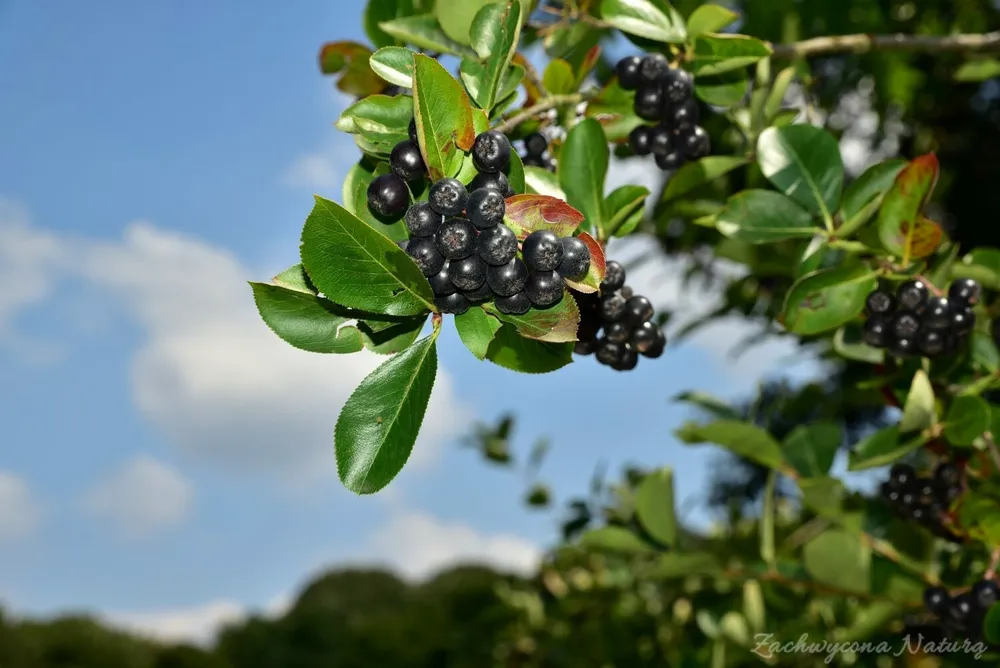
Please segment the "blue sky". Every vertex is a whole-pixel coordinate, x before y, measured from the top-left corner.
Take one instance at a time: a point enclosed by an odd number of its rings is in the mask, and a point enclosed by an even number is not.
[[[519,416],[517,443],[525,450],[539,435],[551,438],[554,448],[541,471],[560,499],[584,491],[598,460],[616,471],[626,462],[674,465],[681,499],[702,494],[711,450],[681,447],[670,434],[689,413],[668,398],[690,387],[736,397],[783,363],[790,348],[774,342],[733,363],[725,350],[746,331],[726,322],[630,374],[616,374],[587,359],[548,377],[523,377],[474,360],[449,328],[440,345],[441,375],[414,461],[384,495],[357,498],[342,490],[333,473],[333,426],[341,403],[377,361],[372,356],[326,357],[292,351],[256,320],[246,279],[265,279],[295,262],[299,234],[314,191],[339,200],[339,180],[358,153],[331,125],[346,102],[316,70],[316,53],[324,40],[360,40],[360,0],[294,2],[57,3],[0,1],[0,128],[0,504],[0,599],[13,610],[35,614],[85,608],[154,632],[185,636],[245,607],[276,606],[315,569],[338,563],[378,561],[417,577],[456,559],[488,558],[504,566],[525,568],[556,535],[557,517],[530,513],[518,504],[525,481],[487,466],[456,442],[475,420],[489,421],[510,410]],[[676,277],[643,270],[631,282],[663,304],[703,307],[707,296],[679,293]],[[615,170],[619,180],[648,178],[648,172],[626,166]],[[639,251],[642,243],[611,250],[621,258]]]

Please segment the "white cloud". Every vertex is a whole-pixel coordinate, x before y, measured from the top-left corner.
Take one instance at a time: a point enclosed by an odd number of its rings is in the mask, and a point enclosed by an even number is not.
[[[131,538],[143,537],[180,524],[188,517],[194,506],[194,490],[192,485],[178,470],[143,455],[132,460],[90,490],[83,500],[83,507],[88,513],[111,522],[125,536]]]
[[[107,624],[132,633],[152,639],[170,643],[191,643],[203,646],[210,645],[223,626],[238,622],[247,616],[245,608],[236,602],[224,600],[218,600],[187,608],[141,611],[100,613],[100,618]]]
[[[0,471],[0,544],[24,539],[33,534],[40,524],[42,517],[41,506],[32,493],[27,483],[22,479],[8,472]]]
[[[347,161],[338,161],[331,152],[323,153],[305,154],[297,158],[289,169],[286,175],[286,182],[291,186],[316,191],[339,191],[340,184],[346,174],[346,168],[342,163]]]

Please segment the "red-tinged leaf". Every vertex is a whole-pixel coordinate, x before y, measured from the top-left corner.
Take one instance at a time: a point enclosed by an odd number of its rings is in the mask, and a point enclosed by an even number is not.
[[[532,194],[516,195],[506,200],[506,211],[505,222],[517,235],[521,241],[532,232],[540,230],[549,230],[561,237],[572,235],[584,221],[584,215],[562,200],[551,196]]]
[[[385,90],[388,84],[377,75],[370,67],[369,60],[372,54],[371,50],[362,44],[347,41],[327,43],[320,49],[319,64],[321,72],[326,75],[341,75],[337,84],[338,90],[360,97],[377,94]]]
[[[535,83],[536,77],[527,76],[522,80],[522,84],[526,92],[526,99],[523,106],[527,107],[533,105],[536,101],[544,97],[541,91]],[[526,72],[534,72],[534,66],[520,53],[515,53],[512,62],[513,65],[519,65],[524,68]]]
[[[603,281],[606,273],[606,257],[602,246],[589,233],[583,232],[577,237],[586,244],[590,252],[591,258],[590,269],[586,277],[579,281],[565,280],[568,286],[580,293],[594,293],[598,291],[600,285]]]
[[[594,45],[587,53],[581,63],[577,73],[576,82],[578,88],[594,68],[600,59],[601,49],[600,45]]]
[[[513,325],[520,336],[539,341],[553,343],[565,343],[578,341],[577,334],[580,321],[580,309],[568,289],[562,299],[557,305],[543,310],[533,308],[523,315],[518,316],[501,314],[492,302],[487,304],[483,308],[503,322]]]
[[[899,174],[893,185],[883,198],[878,224],[879,238],[888,251],[899,257],[925,257],[933,252],[940,242],[942,234],[939,225],[921,217],[922,210],[933,191],[939,175],[939,162],[933,152],[912,160]]]
[[[414,54],[413,100],[415,121],[421,151],[432,180],[455,176],[461,168],[465,152],[471,149],[476,137],[471,104],[463,88],[442,65],[430,57],[420,54]]]

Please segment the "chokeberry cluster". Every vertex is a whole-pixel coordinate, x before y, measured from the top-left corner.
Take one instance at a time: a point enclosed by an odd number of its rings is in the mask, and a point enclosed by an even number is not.
[[[931,358],[954,353],[965,344],[975,325],[974,306],[980,301],[982,292],[980,285],[972,279],[960,279],[950,285],[947,296],[931,296],[927,285],[922,280],[912,280],[902,283],[895,293],[881,287],[867,297],[866,306],[867,320],[864,327],[863,339],[868,345],[885,349],[895,357],[910,357],[920,355]]]
[[[556,168],[556,161],[548,152],[548,148],[549,144],[547,138],[539,132],[536,132],[531,134],[524,139],[525,154],[521,156],[524,166],[529,166],[542,168],[554,172]]]
[[[591,260],[590,251],[584,242],[574,237],[560,238],[550,231],[536,231],[528,235],[520,245],[514,231],[504,223],[507,198],[514,194],[504,172],[509,168],[512,147],[507,137],[499,131],[491,130],[476,137],[472,152],[477,174],[468,186],[455,178],[444,178],[432,184],[428,191],[428,201],[415,204],[406,209],[404,220],[410,239],[398,243],[414,260],[431,285],[439,308],[446,313],[462,314],[472,305],[493,301],[497,310],[509,315],[522,315],[533,307],[541,309],[552,307],[563,299],[566,279],[582,279],[589,273]],[[369,205],[374,208],[380,191],[369,189]]]
[[[611,261],[607,264],[606,274],[598,294],[578,295],[577,300],[581,310],[581,320],[575,352],[581,355],[595,355],[599,363],[618,371],[631,371],[637,366],[639,355],[654,359],[660,357],[665,350],[666,338],[661,328],[652,322],[656,311],[648,298],[636,294],[626,284],[626,270],[617,262]]]
[[[650,123],[636,127],[629,135],[629,146],[635,154],[641,156],[654,155],[656,164],[662,171],[678,170],[687,160],[696,160],[709,155],[711,148],[710,137],[703,127],[699,126],[700,115],[698,103],[694,98],[694,83],[692,75],[683,69],[673,67],[662,53],[651,53],[644,56],[628,56],[615,65],[619,84],[625,90],[635,91],[634,108],[636,116]]]
[[[393,149],[390,155],[390,173],[376,177],[371,183],[367,192],[369,209],[374,215],[385,222],[396,222],[409,206],[410,194],[408,183],[417,183],[425,177],[426,169],[417,139],[415,122],[411,120],[409,127],[409,139],[399,143]]]
[[[924,602],[926,607],[942,624],[946,630],[957,636],[978,640],[982,634],[983,623],[989,610],[1000,601],[1000,585],[989,579],[983,579],[974,584],[969,590],[953,596],[944,587],[936,586],[925,589]]]
[[[880,495],[898,515],[906,519],[916,522],[941,537],[952,538],[953,534],[943,523],[944,515],[955,500],[961,496],[964,490],[959,469],[952,463],[942,462],[935,469],[932,476],[920,477],[914,468],[905,464],[897,464],[891,469],[889,479],[880,486]]]

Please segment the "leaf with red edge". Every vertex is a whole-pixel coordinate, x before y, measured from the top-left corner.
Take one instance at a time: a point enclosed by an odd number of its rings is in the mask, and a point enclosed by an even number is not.
[[[603,247],[589,234],[583,231],[577,237],[586,244],[590,252],[591,258],[590,269],[586,277],[579,281],[565,280],[569,287],[581,293],[596,293],[605,276],[607,263]]]
[[[579,88],[582,83],[591,72],[600,60],[601,52],[601,46],[595,45],[586,54],[581,63],[576,76],[576,87]]]
[[[473,120],[472,106],[463,88],[440,63],[430,57],[414,53],[413,99],[415,123],[421,151],[432,180],[455,176],[460,170],[465,157],[464,153],[472,148],[476,135]]]
[[[506,209],[505,222],[517,235],[519,240],[523,240],[532,232],[540,230],[548,230],[560,237],[571,236],[584,221],[584,215],[561,199],[544,195],[527,194],[512,196],[506,200]]]
[[[896,256],[916,258],[931,255],[941,241],[943,235],[940,226],[922,216],[922,210],[934,190],[939,174],[939,164],[935,154],[931,153],[915,158],[899,173],[893,185],[884,196],[878,222],[879,237],[884,247]]]
[[[369,62],[372,52],[367,46],[354,42],[342,41],[327,43],[321,49],[319,55],[319,64],[321,72],[326,75],[341,75],[336,88],[346,93],[360,97],[382,93],[388,84],[371,69]]]
[[[578,341],[577,334],[581,316],[579,308],[568,289],[559,303],[552,307],[545,309],[531,308],[525,315],[508,315],[500,313],[492,302],[482,307],[503,322],[514,325],[519,335],[525,338],[552,343],[564,343]]]

